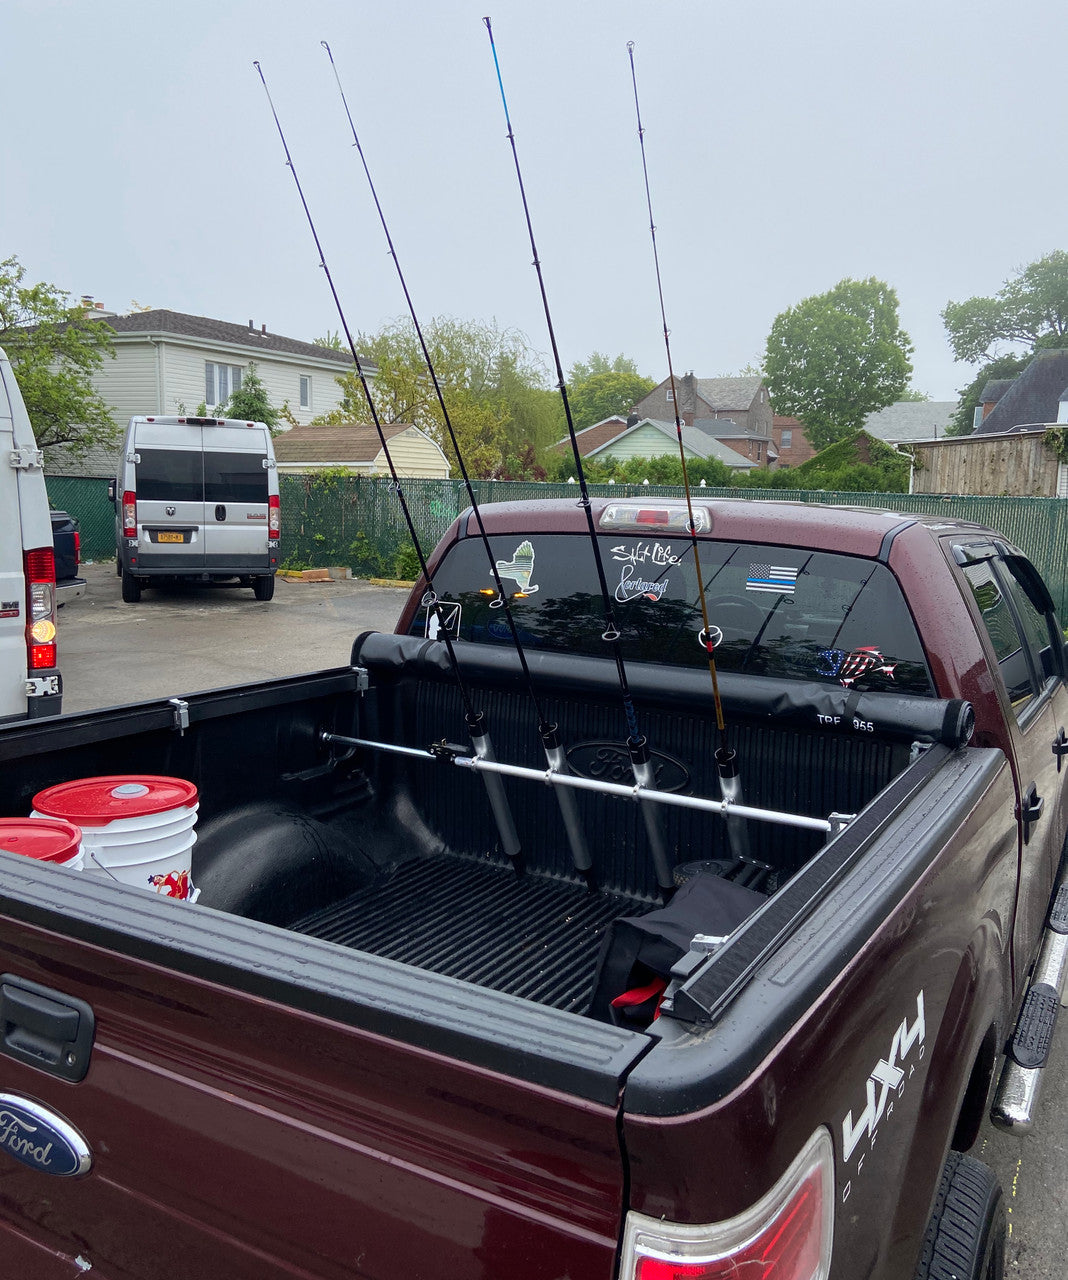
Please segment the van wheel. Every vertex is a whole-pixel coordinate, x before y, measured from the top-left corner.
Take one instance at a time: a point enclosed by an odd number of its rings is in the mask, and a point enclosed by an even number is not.
[[[982,1162],[952,1151],[947,1159],[915,1275],[915,1280],[1003,1280],[1005,1272],[1006,1218],[1000,1185],[994,1172]]]
[[[275,585],[275,579],[272,574],[271,576],[263,576],[255,578],[253,582],[253,589],[256,600],[265,602],[269,601],[273,598]]]
[[[140,581],[124,569],[121,574],[121,591],[123,602],[135,604],[140,601],[142,588]]]

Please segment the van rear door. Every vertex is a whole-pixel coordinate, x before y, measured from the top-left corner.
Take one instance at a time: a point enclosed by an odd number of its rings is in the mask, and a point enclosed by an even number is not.
[[[266,427],[257,424],[248,426],[204,426],[203,431],[204,492],[204,548],[206,565],[209,570],[266,573],[270,570],[268,554],[268,522],[269,490],[272,474],[267,464],[272,459]]]
[[[202,572],[205,567],[204,528],[206,517],[203,489],[203,432],[200,425],[171,422],[137,421],[132,447],[135,458],[135,481],[138,521],[141,532],[140,567],[171,572]]]

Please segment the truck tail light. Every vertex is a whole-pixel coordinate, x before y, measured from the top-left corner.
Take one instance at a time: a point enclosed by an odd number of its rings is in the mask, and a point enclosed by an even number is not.
[[[73,537],[74,537],[74,555],[76,569],[80,564],[80,531],[75,530]]]
[[[834,1208],[833,1148],[829,1134],[822,1128],[815,1133],[775,1187],[750,1209],[727,1221],[704,1225],[678,1224],[632,1212],[627,1215],[619,1280],[732,1280],[745,1275],[757,1280],[825,1280],[830,1269]]]
[[[132,491],[125,491],[122,496],[122,514],[123,534],[124,538],[137,538],[137,518],[136,493]]]
[[[280,497],[272,494],[269,498],[268,525],[269,539],[278,539],[280,536]]]
[[[25,551],[24,566],[27,591],[27,624],[26,628],[27,668],[32,671],[53,668],[57,665],[55,572],[54,553],[51,547]]]

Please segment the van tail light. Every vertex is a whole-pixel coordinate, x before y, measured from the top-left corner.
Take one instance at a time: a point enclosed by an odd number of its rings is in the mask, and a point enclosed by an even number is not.
[[[277,495],[270,495],[268,502],[269,506],[268,515],[268,531],[270,539],[278,539],[280,536],[280,497]]]
[[[775,1187],[750,1209],[727,1221],[704,1225],[678,1224],[632,1212],[627,1215],[618,1280],[732,1280],[745,1275],[761,1280],[825,1280],[830,1270],[834,1209],[833,1149],[829,1133],[821,1128],[815,1133]]]
[[[54,668],[57,666],[55,568],[53,548],[49,547],[25,551],[24,564],[27,593],[27,624],[26,629],[27,667],[30,671]]]
[[[137,538],[137,520],[136,493],[132,491],[125,491],[122,496],[122,514],[123,536],[127,538]]]

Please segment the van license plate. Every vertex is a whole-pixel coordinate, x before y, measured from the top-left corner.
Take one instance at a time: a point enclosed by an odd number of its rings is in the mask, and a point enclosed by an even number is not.
[[[156,537],[157,543],[185,543],[185,534],[181,532],[172,532],[158,531]]]

